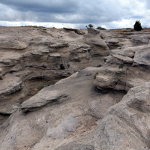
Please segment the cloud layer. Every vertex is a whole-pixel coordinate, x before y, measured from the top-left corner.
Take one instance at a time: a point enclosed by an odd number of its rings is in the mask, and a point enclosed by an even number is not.
[[[53,25],[57,26],[57,24],[71,25],[77,27],[81,27],[86,25],[90,23],[94,24],[98,26],[105,26],[109,28],[113,28],[132,27],[133,23],[137,20],[141,20],[144,26],[150,26],[150,20],[148,17],[150,14],[150,4],[149,0],[124,0],[126,1],[120,0],[95,0],[91,1],[83,0],[0,0],[0,24],[3,25],[10,24],[10,22],[21,24],[33,23],[40,24],[46,24],[50,26]]]

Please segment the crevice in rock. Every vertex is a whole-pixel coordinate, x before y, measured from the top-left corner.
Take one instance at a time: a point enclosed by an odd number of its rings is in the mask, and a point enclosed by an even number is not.
[[[127,91],[125,90],[116,90],[111,88],[99,89],[96,87],[94,87],[94,88],[97,93],[104,94],[111,93],[115,94],[116,93],[120,93],[126,95],[127,93]]]

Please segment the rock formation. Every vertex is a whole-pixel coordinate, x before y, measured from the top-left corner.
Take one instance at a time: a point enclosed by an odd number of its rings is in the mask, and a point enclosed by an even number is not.
[[[107,30],[100,30],[94,29],[82,30],[66,28],[61,29],[38,27],[0,27],[0,150],[123,150],[150,150],[150,59],[149,30],[145,29],[140,32],[132,31],[129,29]]]

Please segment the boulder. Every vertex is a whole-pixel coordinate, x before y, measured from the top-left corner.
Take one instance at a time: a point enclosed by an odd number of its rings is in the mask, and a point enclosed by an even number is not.
[[[120,90],[120,91],[124,90],[128,90],[128,88],[126,84],[126,80],[125,82],[123,78],[125,74],[125,73],[122,69],[118,68],[103,67],[102,69],[101,67],[101,71],[97,72],[95,76],[94,84],[96,87],[98,89],[103,91],[112,89],[113,90]]]
[[[107,45],[104,40],[103,41],[100,37],[98,38],[94,38],[96,37],[92,38],[92,37],[88,39],[87,42],[88,43],[96,46],[103,49],[107,49],[108,50],[109,49]]]

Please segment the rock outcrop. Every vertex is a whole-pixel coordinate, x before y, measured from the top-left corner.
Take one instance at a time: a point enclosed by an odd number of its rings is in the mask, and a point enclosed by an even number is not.
[[[66,28],[61,29],[38,27],[12,27],[10,28],[0,27],[0,36],[3,35],[0,39],[0,129],[0,150],[123,150],[150,150],[150,61],[150,48],[148,40],[147,31],[135,32],[128,29],[112,30],[100,30],[94,29],[82,30]]]

